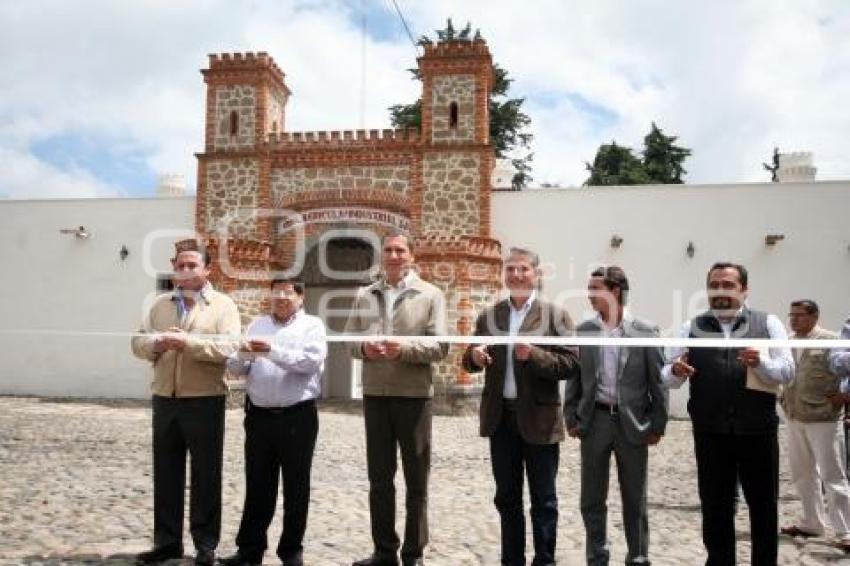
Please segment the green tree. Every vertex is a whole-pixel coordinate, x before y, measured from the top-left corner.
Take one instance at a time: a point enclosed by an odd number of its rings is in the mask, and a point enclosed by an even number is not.
[[[648,177],[641,161],[630,148],[618,145],[613,141],[609,144],[603,144],[599,148],[592,164],[586,162],[586,167],[591,176],[585,181],[584,185],[591,186],[631,185],[648,183]]]
[[[653,121],[650,133],[644,137],[643,166],[650,184],[683,184],[682,175],[687,172],[682,166],[685,159],[691,155],[691,150],[675,145],[678,136],[666,136]]]
[[[592,164],[586,163],[590,176],[585,182],[585,186],[606,185],[667,184],[683,184],[682,176],[687,171],[681,166],[692,150],[675,145],[676,136],[668,136],[652,121],[651,131],[644,137],[644,148],[639,159],[631,149],[614,143],[600,145]]]
[[[509,158],[517,171],[512,180],[513,190],[519,190],[527,185],[532,179],[530,173],[533,154],[529,149],[533,136],[528,130],[532,119],[521,109],[525,98],[510,98],[507,93],[512,82],[506,70],[494,63],[494,82],[492,86],[489,107],[490,122],[489,126],[490,140],[497,158]],[[417,127],[421,129],[421,98],[411,104],[397,104],[389,108],[392,125],[397,128]],[[481,34],[477,29],[473,34],[470,22],[460,32],[454,28],[451,19],[448,19],[446,29],[434,31],[439,41],[472,41],[481,39]],[[421,45],[430,44],[433,40],[423,35],[417,42]],[[418,69],[409,69],[416,80],[422,80]]]

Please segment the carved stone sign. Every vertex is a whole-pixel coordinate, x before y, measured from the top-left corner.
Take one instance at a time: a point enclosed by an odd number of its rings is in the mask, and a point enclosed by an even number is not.
[[[349,222],[360,223],[373,223],[385,225],[404,231],[410,231],[410,219],[404,216],[383,210],[358,207],[334,207],[309,210],[298,214],[288,215],[277,223],[278,234],[282,234],[301,224]]]

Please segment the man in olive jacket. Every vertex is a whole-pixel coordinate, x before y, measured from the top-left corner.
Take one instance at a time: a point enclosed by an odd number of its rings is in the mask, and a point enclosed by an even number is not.
[[[786,417],[789,466],[791,477],[801,501],[802,513],[799,523],[782,527],[783,534],[805,538],[825,535],[827,510],[836,545],[846,551],[850,551],[850,491],[844,467],[840,419],[842,405],[831,403],[839,390],[840,378],[828,368],[830,350],[822,348],[792,349],[796,363],[794,378],[784,389],[781,402]],[[793,339],[836,339],[838,334],[818,326],[819,307],[814,301],[806,299],[791,302],[789,316]],[[828,503],[825,509],[823,498],[824,492]]]
[[[491,463],[496,487],[495,504],[500,515],[502,565],[525,565],[525,521],[522,498],[524,466],[529,485],[534,553],[533,566],[554,564],[558,513],[555,483],[559,460],[559,444],[565,437],[559,380],[578,375],[578,363],[576,349],[563,346],[535,346],[524,341],[507,344],[470,346],[465,353],[462,364],[469,371],[486,370],[480,410],[480,435],[490,438]],[[535,252],[512,247],[505,262],[504,277],[511,298],[496,303],[479,315],[475,328],[475,336],[528,336],[531,343],[535,336],[563,336],[572,334],[573,324],[567,312],[539,299],[537,293],[540,278],[539,259]]]
[[[362,378],[371,525],[374,553],[367,558],[354,562],[355,566],[395,566],[398,562],[399,538],[395,529],[395,494],[394,479],[397,466],[397,453],[400,448],[407,493],[404,543],[400,550],[404,566],[423,563],[424,548],[428,542],[427,493],[430,468],[432,407],[432,365],[446,356],[449,347],[434,340],[366,340],[350,343],[351,356],[364,360]],[[392,233],[383,239],[382,258],[383,277],[377,282],[359,290],[346,325],[346,334],[373,336],[438,336],[446,334],[445,303],[442,292],[435,286],[422,280],[412,268],[414,258],[412,237],[403,233]]]

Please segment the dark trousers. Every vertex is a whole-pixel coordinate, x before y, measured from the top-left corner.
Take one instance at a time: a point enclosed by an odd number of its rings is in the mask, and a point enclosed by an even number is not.
[[[527,477],[531,502],[531,516],[534,547],[534,557],[532,564],[536,566],[555,564],[555,556],[558,510],[555,482],[559,463],[559,443],[536,445],[525,442],[518,431],[515,412],[506,408],[502,420],[490,440],[491,463],[496,486],[495,504],[500,515],[501,525],[501,543],[502,565],[525,565],[525,521],[523,509],[523,466]]]
[[[156,547],[173,544],[182,544],[182,535],[187,452],[191,457],[190,531],[196,550],[214,550],[219,542],[221,521],[221,491],[225,404],[224,396],[181,398],[152,396],[153,416],[154,543]]]
[[[369,496],[372,537],[377,555],[390,558],[396,555],[399,547],[399,538],[395,530],[395,494],[394,479],[397,468],[397,453],[400,447],[403,471],[406,485],[406,514],[404,542],[400,552],[405,560],[421,557],[428,540],[427,503],[431,448],[432,403],[430,398],[416,398],[365,396],[364,401],[368,477],[370,482]]]
[[[283,484],[283,528],[276,554],[284,561],[301,554],[303,537],[306,529],[309,503],[311,466],[318,432],[318,415],[315,401],[307,401],[288,408],[270,409],[256,407],[246,398],[245,435],[245,466],[246,494],[241,522],[236,541],[240,554],[253,561],[261,562],[267,546],[267,531],[275,513],[280,476]]]
[[[752,566],[773,566],[777,565],[778,539],[778,491],[779,448],[776,434],[752,435],[717,434],[694,431],[695,449],[702,516],[703,539],[708,555],[706,566],[730,566],[736,564],[734,517],[735,513],[736,485],[738,477],[749,509],[752,549]]]

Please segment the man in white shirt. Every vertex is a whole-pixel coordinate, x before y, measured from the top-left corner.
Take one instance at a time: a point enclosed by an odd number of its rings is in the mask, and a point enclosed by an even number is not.
[[[788,348],[771,347],[767,352],[752,347],[740,348],[695,347],[690,349],[674,348],[668,354],[669,362],[661,373],[669,386],[679,388],[687,379],[691,383],[688,410],[692,420],[699,493],[701,504],[703,540],[708,556],[706,565],[735,565],[735,532],[734,523],[736,483],[739,478],[749,508],[752,545],[752,565],[761,566],[776,565],[778,549],[778,486],[779,452],[777,436],[778,420],[775,389],[792,379],[794,368],[793,356]],[[748,273],[743,265],[719,261],[711,267],[707,276],[707,292],[710,309],[684,324],[679,336],[688,338],[739,339],[787,339],[783,323],[775,316],[747,307]]]
[[[316,401],[321,392],[321,377],[327,352],[324,323],[320,319],[303,311],[303,283],[293,280],[276,278],[271,285],[271,313],[254,320],[247,330],[247,341],[236,355],[229,357],[228,368],[234,374],[247,376],[245,439],[246,494],[241,522],[236,541],[238,552],[220,562],[230,566],[261,564],[267,545],[267,531],[275,512],[279,475],[283,480],[283,529],[276,553],[285,566],[301,566],[310,492],[310,472],[318,429]]]

